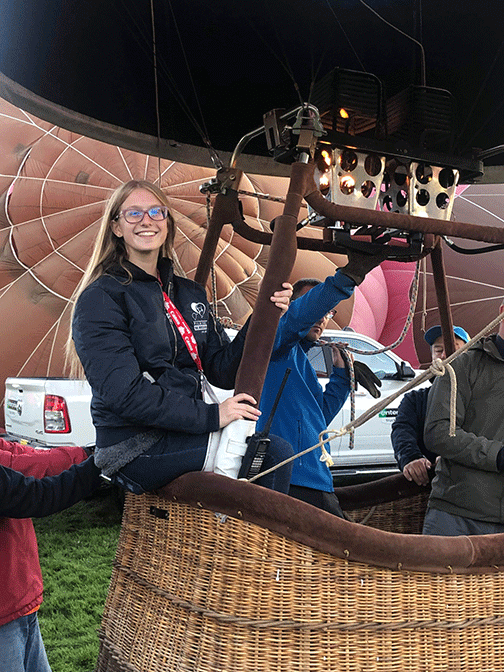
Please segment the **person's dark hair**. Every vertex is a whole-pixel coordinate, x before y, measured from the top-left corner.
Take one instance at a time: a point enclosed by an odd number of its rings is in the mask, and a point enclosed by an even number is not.
[[[321,284],[321,280],[314,278],[301,278],[293,284],[293,292],[291,297],[291,301],[297,299],[300,295],[303,289],[307,286],[311,288]]]

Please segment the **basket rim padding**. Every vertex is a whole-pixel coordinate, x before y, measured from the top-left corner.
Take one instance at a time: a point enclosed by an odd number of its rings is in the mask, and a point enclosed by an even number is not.
[[[430,487],[420,486],[413,481],[407,480],[401,472],[364,483],[357,484],[334,488],[334,491],[337,496],[344,511],[349,511],[378,505],[412,497],[418,494],[423,493],[430,492]]]
[[[447,537],[392,533],[344,520],[290,496],[250,483],[207,472],[189,472],[154,493],[167,500],[214,512],[261,526],[292,540],[342,559],[397,570],[407,570],[437,573],[492,573],[504,570],[504,534]],[[419,493],[419,486],[411,487],[401,473],[382,480],[386,482],[386,502]],[[371,485],[370,490],[375,501],[379,500],[376,483],[353,487],[351,499],[355,501],[355,489],[362,494],[361,507],[368,504],[365,500],[366,485]],[[338,496],[346,488],[338,488]],[[342,496],[343,509],[346,504]]]

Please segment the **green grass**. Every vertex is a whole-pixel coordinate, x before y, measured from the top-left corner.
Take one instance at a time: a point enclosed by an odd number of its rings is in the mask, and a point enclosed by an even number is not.
[[[54,672],[91,672],[95,667],[99,645],[97,636],[109,583],[120,529],[121,508],[117,490],[108,488],[99,492],[93,499],[81,502],[68,510],[44,519],[34,520],[44,581],[44,601],[39,612],[40,627],[50,664]]]

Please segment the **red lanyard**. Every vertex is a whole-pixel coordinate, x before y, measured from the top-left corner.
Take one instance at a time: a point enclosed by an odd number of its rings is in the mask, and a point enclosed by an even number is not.
[[[196,341],[193,333],[180,312],[163,289],[161,284],[165,308],[178,330],[186,346],[200,373],[202,373],[203,369],[199,355]]]

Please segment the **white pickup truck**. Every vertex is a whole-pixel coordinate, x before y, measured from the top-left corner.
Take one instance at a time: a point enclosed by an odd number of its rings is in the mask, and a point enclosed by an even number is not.
[[[95,432],[90,413],[91,389],[86,381],[63,378],[20,378],[8,377],[6,383],[4,409],[6,438],[26,442],[34,446],[49,447],[67,445],[90,447],[95,445]]]
[[[95,433],[90,414],[91,391],[87,382],[62,378],[7,378],[6,383],[5,406],[5,427],[8,438],[38,446],[79,445],[88,447],[95,444]],[[391,426],[402,396],[355,431],[354,450],[349,450],[349,436],[331,441],[331,452],[334,462],[333,470],[341,474],[363,472],[385,473],[397,469],[390,441]],[[391,351],[369,356],[354,354],[355,358],[367,364],[382,381],[382,397],[388,396],[397,390],[418,373]],[[323,340],[347,343],[354,348],[366,351],[380,350],[382,345],[367,336],[348,331],[325,330]],[[326,384],[331,365],[322,348],[314,345],[307,354],[318,374],[322,385]],[[355,398],[356,418],[376,402],[375,398],[359,386]],[[339,429],[350,421],[351,408],[349,399],[330,425],[329,429]],[[220,397],[224,391],[218,391]]]

